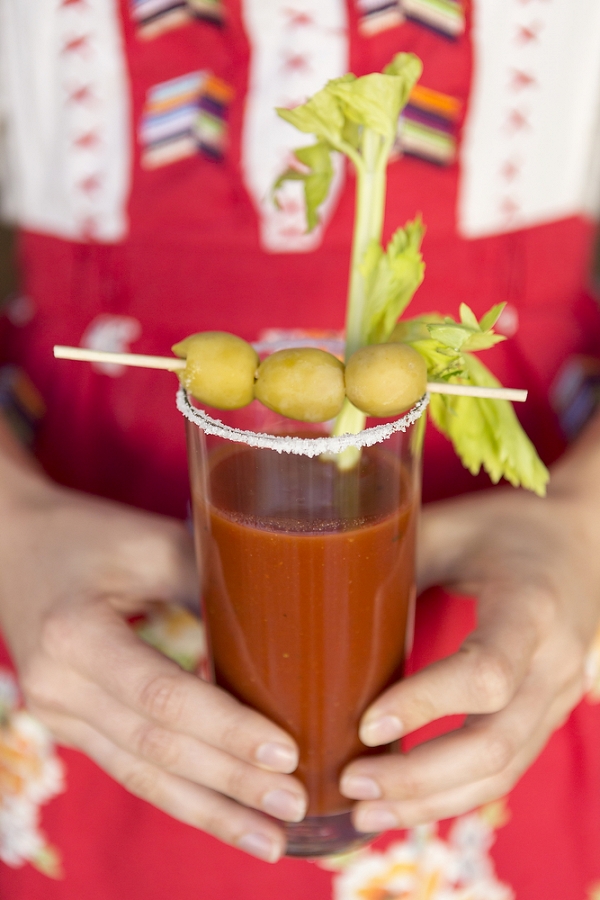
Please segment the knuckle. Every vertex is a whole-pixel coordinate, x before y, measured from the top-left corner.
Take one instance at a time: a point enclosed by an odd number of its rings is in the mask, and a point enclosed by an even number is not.
[[[430,722],[440,717],[439,698],[425,691],[421,691],[417,697],[409,698],[405,701],[405,716],[402,717],[406,719],[411,723],[420,723]]]
[[[398,816],[401,826],[409,828],[419,825],[423,825],[438,821],[441,817],[440,810],[434,801],[425,800],[416,805],[413,809],[402,811],[400,808]]]
[[[168,582],[177,578],[181,568],[183,540],[180,531],[180,526],[170,522],[162,523],[156,530],[152,529],[123,543],[122,551],[128,558],[143,559],[145,564],[148,577],[154,581],[158,579],[159,583]]]
[[[532,586],[529,591],[529,595],[525,598],[528,601],[530,613],[537,631],[538,635],[545,636],[549,634],[556,628],[558,617],[558,606],[555,592],[548,586]]]
[[[142,710],[155,720],[170,723],[175,723],[179,721],[183,710],[184,700],[179,678],[177,676],[159,675],[146,680],[142,685],[139,694],[139,700]]]
[[[179,756],[174,736],[161,727],[151,724],[144,724],[138,731],[134,742],[137,756],[150,761],[154,764],[166,769],[172,769],[176,766]]]
[[[228,717],[221,728],[220,735],[220,743],[223,748],[232,750],[236,756],[240,756],[243,748],[247,747],[248,741],[248,730],[244,726],[243,717],[239,715],[235,714]]]
[[[152,771],[151,767],[143,763],[136,763],[127,767],[121,774],[119,779],[121,783],[127,791],[136,796],[151,802],[155,800],[157,792],[156,777],[156,773]]]
[[[204,807],[197,812],[194,823],[197,827],[219,839],[228,843],[234,843],[233,835],[231,826],[230,817],[223,816],[221,812],[216,809]]]
[[[489,775],[496,775],[505,771],[514,758],[515,748],[512,739],[506,734],[493,734],[488,737],[483,748],[483,757],[485,761],[485,766]]]
[[[513,675],[512,668],[506,657],[501,653],[488,648],[484,651],[478,651],[475,655],[471,677],[471,689],[478,707],[476,712],[495,712],[501,710],[510,702],[513,692]]]
[[[586,659],[583,652],[580,652],[580,646],[573,646],[570,653],[565,654],[567,658],[561,661],[561,669],[562,681],[565,686],[577,686],[585,684],[586,668]]]
[[[233,765],[227,773],[225,778],[224,791],[227,795],[238,799],[243,798],[247,798],[251,782],[249,784],[248,773],[245,766],[241,765]]]
[[[62,709],[63,705],[60,701],[60,696],[53,690],[52,681],[46,666],[41,661],[37,660],[29,663],[20,671],[19,678],[20,687],[27,706],[31,709],[33,707],[40,709]]]
[[[46,612],[41,622],[40,629],[40,644],[42,651],[51,658],[58,659],[63,659],[68,656],[72,643],[73,630],[69,615],[61,605]]]
[[[427,794],[425,780],[413,772],[405,772],[397,779],[393,787],[394,794],[403,799],[408,800],[417,799]]]
[[[48,686],[41,670],[42,667],[34,663],[29,663],[26,667],[22,668],[20,674],[20,687],[28,706],[38,706],[43,707],[47,705],[48,697]]]
[[[482,786],[482,791],[478,794],[476,805],[480,807],[489,803],[493,803],[508,796],[518,782],[524,770],[512,765],[504,771],[486,779]]]
[[[494,789],[488,802],[497,800],[503,797],[510,793],[520,779],[520,773],[510,770],[498,776],[494,783]]]

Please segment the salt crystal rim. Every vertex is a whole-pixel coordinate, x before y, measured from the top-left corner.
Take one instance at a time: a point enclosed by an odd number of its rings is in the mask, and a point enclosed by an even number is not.
[[[242,443],[254,448],[273,450],[277,452],[312,457],[327,453],[338,454],[351,447],[359,448],[372,446],[385,440],[395,433],[404,432],[422,416],[429,403],[429,394],[425,393],[421,399],[401,418],[393,422],[381,424],[364,430],[357,434],[345,434],[338,436],[307,438],[273,435],[230,427],[192,405],[185,389],[180,386],[176,398],[177,407],[184,417],[199,427],[205,434],[218,436],[233,442]]]

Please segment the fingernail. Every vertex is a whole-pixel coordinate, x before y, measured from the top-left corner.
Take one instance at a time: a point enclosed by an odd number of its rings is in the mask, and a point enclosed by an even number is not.
[[[238,842],[238,847],[244,851],[262,860],[273,863],[277,861],[280,857],[280,850],[277,844],[270,838],[266,835],[259,833],[247,833],[240,838]]]
[[[298,755],[296,750],[288,745],[276,743],[264,743],[258,747],[255,756],[256,761],[265,767],[271,770],[283,773],[291,773],[297,768],[298,762]]]
[[[398,819],[392,811],[388,809],[382,809],[375,808],[363,810],[357,813],[356,820],[356,826],[359,831],[366,832],[381,832],[399,827]]]
[[[283,820],[293,822],[299,822],[304,818],[306,811],[306,800],[301,796],[285,790],[277,789],[268,792],[262,797],[261,808],[268,814]]]
[[[377,799],[381,798],[381,790],[376,781],[369,777],[365,776],[349,776],[342,777],[341,784],[341,792],[347,797],[353,799],[362,800]]]
[[[360,727],[360,738],[365,745],[370,746],[376,746],[394,741],[400,738],[403,733],[403,725],[399,718],[393,715],[387,715],[364,724]]]

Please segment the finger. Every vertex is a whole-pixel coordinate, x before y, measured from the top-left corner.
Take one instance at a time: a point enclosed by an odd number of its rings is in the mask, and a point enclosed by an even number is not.
[[[444,716],[460,714],[479,714],[496,712],[505,707],[511,700],[525,676],[538,645],[539,637],[535,625],[528,617],[525,597],[522,604],[513,599],[510,604],[500,602],[502,595],[487,604],[481,615],[481,623],[456,654],[435,663],[392,686],[367,710],[360,723],[360,739],[368,746],[376,746],[390,742]]]
[[[581,697],[581,682],[574,680],[554,701],[525,746],[517,754],[504,769],[490,776],[435,793],[429,796],[395,801],[361,802],[356,805],[353,814],[353,821],[357,830],[367,832],[379,831],[395,828],[407,828],[460,815],[504,796],[510,791],[542,750],[552,733],[565,719]]]
[[[82,551],[78,556],[79,565],[78,576],[94,588],[100,582],[112,596],[116,605],[129,610],[137,603],[152,598],[197,606],[198,582],[192,539],[188,531],[180,521],[152,513],[144,512],[100,498],[83,498],[75,493],[62,494],[63,513],[77,521],[78,537]],[[108,554],[112,563],[108,570],[105,563]]]
[[[144,529],[138,529],[137,537],[119,541],[122,570],[133,574],[135,582],[127,585],[126,594],[136,593],[141,599],[156,598],[197,609],[199,592],[197,567],[191,535],[182,523],[159,516],[143,514]]]
[[[210,790],[168,773],[149,764],[116,747],[111,741],[85,723],[75,719],[50,713],[50,727],[57,736],[78,747],[131,793],[150,803],[178,820],[209,833],[223,841],[268,862],[275,862],[284,854],[286,838],[276,824],[256,813]]]
[[[380,798],[403,801],[424,798],[497,775],[507,769],[538,730],[555,698],[555,688],[548,679],[530,677],[509,705],[499,713],[470,717],[462,728],[418,746],[407,754],[359,758],[346,767],[341,780],[341,793],[352,799],[371,799]]]
[[[423,507],[419,521],[419,535],[417,543],[417,580],[419,592],[433,585],[444,584],[454,581],[457,560],[464,556],[474,537],[473,517],[467,514],[471,497],[467,497],[427,504]]]
[[[139,715],[121,704],[101,689],[75,673],[70,672],[62,685],[63,711],[71,717],[81,719],[123,750],[159,768],[224,794],[248,806],[253,807],[283,820],[298,822],[304,818],[307,803],[305,788],[292,776],[269,773],[187,735],[171,731]],[[38,710],[39,717],[44,718],[44,710]],[[59,688],[55,678],[55,692]]]
[[[289,773],[294,771],[298,763],[298,750],[292,739],[280,728],[258,713],[240,703],[224,691],[182,670],[175,664],[140,641],[122,619],[102,600],[61,609],[46,619],[43,632],[43,646],[52,659],[69,663],[90,681],[97,684],[125,706],[167,729],[187,734],[241,759],[274,771]],[[38,677],[28,689],[48,694],[44,679]]]

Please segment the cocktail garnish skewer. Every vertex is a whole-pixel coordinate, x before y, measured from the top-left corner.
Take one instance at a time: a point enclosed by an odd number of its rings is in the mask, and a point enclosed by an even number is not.
[[[180,358],[105,351],[59,345],[55,345],[53,349],[55,358],[80,361],[108,363],[129,366],[164,370],[176,372],[186,368],[186,360]],[[527,390],[501,387],[497,388],[439,382],[427,382],[427,389],[429,393],[507,400],[514,402],[524,402],[527,398]]]

